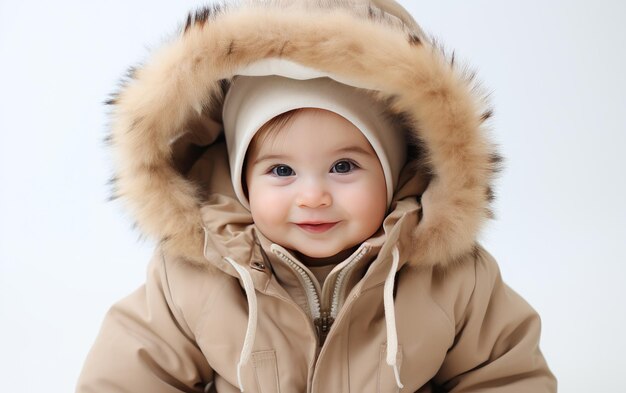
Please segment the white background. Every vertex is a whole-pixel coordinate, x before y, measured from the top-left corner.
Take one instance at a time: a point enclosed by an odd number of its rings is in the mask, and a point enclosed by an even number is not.
[[[625,178],[626,150],[626,54],[625,2],[617,1],[448,1],[408,2],[402,2],[424,28],[475,69],[491,96],[495,111],[493,135],[506,159],[506,167],[497,184],[496,221],[490,223],[480,239],[499,261],[504,279],[539,311],[543,321],[542,349],[564,392],[617,392],[625,364],[626,236]],[[148,52],[176,31],[190,10],[202,4],[194,1],[125,1],[91,2],[66,0],[26,2],[0,0],[0,372],[1,392],[50,391],[71,392],[108,306],[142,284],[153,240],[141,240],[119,202],[105,202],[109,192],[106,183],[113,171],[109,153],[102,141],[107,129],[106,107],[102,104],[128,67],[146,59]]]

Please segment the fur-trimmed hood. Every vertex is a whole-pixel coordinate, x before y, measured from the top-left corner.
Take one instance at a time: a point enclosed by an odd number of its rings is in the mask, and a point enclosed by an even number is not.
[[[112,128],[107,140],[113,148],[117,165],[113,183],[113,197],[122,199],[135,217],[138,228],[146,235],[157,239],[165,252],[175,253],[196,264],[207,265],[204,247],[207,227],[221,227],[220,244],[211,243],[217,249],[230,247],[229,242],[250,231],[251,217],[235,198],[228,176],[221,126],[221,106],[230,81],[238,69],[261,59],[281,58],[348,79],[377,92],[377,97],[388,105],[392,117],[412,136],[414,161],[405,167],[402,178],[408,192],[396,196],[420,201],[421,207],[419,224],[411,229],[410,264],[444,267],[474,249],[477,234],[491,214],[489,206],[493,198],[490,184],[500,164],[500,157],[486,137],[484,123],[491,115],[471,73],[460,67],[424,34],[406,11],[394,2],[382,0],[362,1],[283,1],[242,1],[235,5],[212,6],[189,16],[179,35],[155,52],[145,65],[131,69],[119,92],[110,99]],[[231,212],[225,216],[218,213],[224,210]]]

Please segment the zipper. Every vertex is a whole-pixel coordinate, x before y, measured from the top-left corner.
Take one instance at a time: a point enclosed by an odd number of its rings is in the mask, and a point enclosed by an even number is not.
[[[308,274],[299,264],[295,263],[292,259],[277,248],[272,247],[272,250],[294,270],[298,273],[298,276],[305,290],[311,316],[314,320],[320,318],[321,310],[320,301],[316,287],[314,283],[310,278]]]
[[[331,299],[332,301],[330,307],[330,313],[334,320],[339,312],[339,301],[342,290],[345,288],[344,282],[349,273],[351,273],[354,268],[357,264],[369,251],[371,247],[367,244],[364,244],[357,254],[355,255],[353,260],[338,273],[335,282],[333,294]]]
[[[334,323],[334,319],[328,311],[321,311],[321,316],[313,321],[317,329],[319,340],[319,346],[323,346],[323,345],[333,323]]]
[[[353,255],[352,260],[335,275],[334,280],[327,278],[324,283],[320,293],[320,288],[311,278],[308,272],[285,252],[283,252],[282,247],[272,247],[272,250],[296,272],[304,288],[310,313],[313,320],[313,324],[317,333],[318,347],[323,346],[327,336],[337,316],[339,309],[339,301],[346,282],[346,278],[366,253],[370,250],[370,246],[365,243],[359,248],[357,253]]]

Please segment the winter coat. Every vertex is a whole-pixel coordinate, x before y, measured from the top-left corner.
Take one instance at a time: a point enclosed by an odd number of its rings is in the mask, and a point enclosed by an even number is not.
[[[556,392],[556,382],[539,350],[540,320],[536,312],[502,281],[496,262],[475,239],[490,214],[491,184],[501,159],[485,135],[484,123],[491,114],[471,74],[458,67],[424,35],[408,13],[391,1],[317,1],[259,1],[207,9],[190,16],[181,34],[156,52],[146,64],[131,71],[123,87],[112,99],[112,132],[109,138],[117,159],[115,193],[134,214],[140,231],[159,240],[143,286],[110,309],[82,370],[76,392],[359,392]],[[237,201],[232,188],[221,124],[221,105],[235,71],[260,59],[286,59],[351,81],[357,86],[375,90],[389,108],[391,118],[411,136],[409,163],[403,168],[390,210],[379,232],[362,244],[350,257],[333,269],[321,287],[309,269],[286,250],[258,233],[248,211]]]

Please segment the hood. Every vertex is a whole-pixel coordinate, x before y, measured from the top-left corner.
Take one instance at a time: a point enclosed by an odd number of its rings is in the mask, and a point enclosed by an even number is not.
[[[229,179],[221,116],[224,95],[236,71],[263,59],[284,59],[333,75],[356,86],[369,89],[389,107],[390,115],[411,136],[410,161],[403,170],[400,183],[405,191],[397,192],[393,206],[406,197],[421,203],[419,223],[410,229],[410,265],[447,266],[474,249],[477,235],[486,220],[492,216],[489,206],[493,198],[490,185],[502,160],[486,137],[485,122],[492,114],[476,85],[474,74],[459,66],[425,35],[407,12],[392,1],[318,1],[247,1],[205,8],[190,15],[180,33],[156,51],[144,65],[131,68],[119,91],[111,97],[111,133],[106,139],[113,149],[116,164],[112,198],[120,198],[130,211],[143,234],[158,240],[164,252],[176,254],[197,265],[209,265],[204,252],[206,227],[221,228],[219,242],[210,244],[223,255],[238,245],[237,238],[249,237],[252,220],[248,211],[237,201]]]

